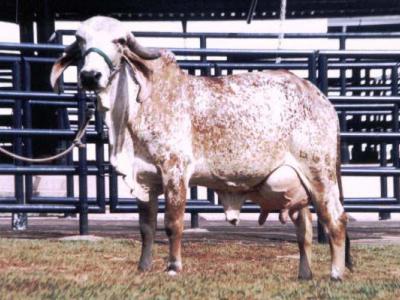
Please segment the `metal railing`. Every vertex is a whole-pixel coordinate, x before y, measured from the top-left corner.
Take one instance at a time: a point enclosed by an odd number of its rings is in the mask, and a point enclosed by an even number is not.
[[[375,176],[380,178],[381,197],[345,198],[346,211],[381,212],[400,212],[400,195],[398,183],[400,172],[398,141],[400,137],[399,129],[398,64],[400,52],[370,51],[294,51],[219,49],[170,49],[180,58],[178,62],[189,74],[217,76],[245,70],[250,71],[283,68],[298,72],[319,86],[328,96],[338,111],[341,127],[343,164],[342,171],[343,176]],[[35,212],[80,213],[80,234],[88,233],[87,213],[103,213],[108,209],[112,212],[137,212],[138,208],[135,199],[121,198],[118,194],[118,177],[106,158],[107,131],[97,113],[86,134],[87,144],[95,146],[95,159],[88,159],[87,148],[79,148],[76,161],[72,154],[52,165],[34,165],[18,162],[0,164],[0,174],[14,175],[15,181],[15,197],[0,197],[0,212],[24,213]],[[0,142],[11,147],[18,154],[32,156],[31,138],[35,136],[57,136],[64,147],[74,135],[75,130],[85,117],[86,107],[95,104],[95,99],[83,94],[78,88],[76,82],[64,83],[64,94],[31,91],[30,83],[32,76],[30,69],[31,64],[52,64],[55,57],[34,55],[36,51],[59,54],[64,47],[60,45],[44,45],[1,43],[0,48],[0,82],[5,86],[0,88],[0,107],[12,108],[12,124],[0,128],[1,137]],[[32,105],[49,105],[68,110],[69,115],[78,116],[78,122],[64,120],[57,129],[32,129],[31,122]],[[63,175],[67,177],[66,197],[45,197],[32,194],[32,176],[37,174],[44,175]],[[197,187],[192,187],[186,211],[192,214],[192,226],[198,226],[198,214],[204,212],[223,212],[222,206],[216,205],[213,190],[207,190],[207,199],[199,200]],[[357,161],[350,151],[360,144],[367,147],[374,144],[376,157],[370,161]],[[88,197],[88,176],[96,176],[96,197]],[[375,121],[351,122],[369,116],[384,116],[386,121],[374,124]],[[372,81],[372,71],[389,75],[383,82]],[[258,207],[246,203],[242,212],[258,212]],[[78,176],[78,195],[74,195],[73,176]],[[388,178],[393,178],[393,193],[388,192]],[[109,197],[106,194],[106,176],[108,180]],[[349,71],[354,72],[356,78],[345,74]],[[343,34],[333,34],[334,38],[343,38]],[[275,63],[277,56],[282,57],[281,63]],[[357,35],[357,38],[366,38],[372,35]],[[161,199],[160,211],[164,211],[164,203]],[[226,35],[211,34],[212,38]],[[400,37],[400,34],[393,34],[389,37]],[[363,152],[354,152],[358,157]],[[158,36],[169,35],[161,32]],[[192,35],[201,38],[205,35]],[[192,34],[183,34],[186,38]],[[156,36],[155,32],[147,35]]]

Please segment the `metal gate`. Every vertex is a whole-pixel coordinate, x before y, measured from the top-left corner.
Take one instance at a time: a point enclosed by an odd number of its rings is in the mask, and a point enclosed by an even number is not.
[[[266,69],[288,69],[308,79],[320,87],[336,107],[340,118],[342,142],[342,175],[347,176],[378,176],[380,183],[380,197],[345,198],[346,211],[390,213],[400,211],[399,119],[398,70],[399,52],[390,51],[362,52],[341,50],[327,51],[294,51],[215,49],[206,48],[210,39],[259,39],[276,38],[276,35],[260,34],[150,33],[135,33],[139,37],[155,38],[160,37],[198,39],[198,49],[171,49],[177,55],[180,66],[190,74],[215,76],[247,71],[260,71]],[[81,234],[88,234],[88,213],[138,212],[136,200],[119,197],[118,176],[108,162],[107,151],[107,131],[100,116],[97,112],[86,134],[87,147],[82,148],[51,165],[22,163],[18,161],[8,161],[1,155],[0,174],[14,176],[14,196],[0,198],[0,212],[10,212],[16,214],[16,220],[24,220],[24,213],[79,213]],[[0,107],[9,111],[0,117],[0,143],[18,154],[32,156],[32,138],[39,136],[43,138],[53,136],[59,139],[59,150],[71,142],[76,130],[85,118],[87,106],[95,106],[95,99],[79,90],[76,81],[63,83],[63,90],[61,94],[31,91],[31,76],[49,76],[49,74],[32,74],[31,69],[32,64],[52,64],[55,56],[61,54],[63,46],[55,44],[20,44],[0,43]],[[45,197],[33,194],[32,179],[33,175],[63,175],[66,181],[66,197],[53,196]],[[207,190],[207,199],[199,199],[197,187],[192,187],[186,210],[192,217],[192,227],[198,226],[198,214],[208,212],[223,212],[222,206],[216,204],[213,190]],[[41,105],[54,106],[58,111],[59,127],[51,130],[32,128],[32,107]],[[338,48],[344,48],[346,38],[386,37],[382,34],[288,34],[287,38],[301,39],[322,38],[337,39]],[[93,178],[96,186],[94,196],[88,197],[88,177]],[[60,43],[65,36],[73,34],[73,31],[58,31],[54,42]],[[246,202],[242,212],[259,212],[258,207]],[[159,208],[162,212],[165,206],[161,198]],[[385,38],[400,38],[392,33]],[[278,56],[282,58],[280,64],[275,63]],[[43,52],[47,55],[38,55],[34,52]],[[78,193],[73,193],[76,183]],[[94,153],[88,157],[88,150]]]

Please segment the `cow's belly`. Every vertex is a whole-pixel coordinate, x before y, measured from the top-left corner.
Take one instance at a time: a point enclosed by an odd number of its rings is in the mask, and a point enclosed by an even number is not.
[[[214,189],[222,189],[232,191],[244,191],[249,189],[260,183],[276,168],[284,163],[285,158],[288,154],[288,142],[277,134],[272,136],[267,136],[267,134],[260,133],[256,136],[257,132],[253,132],[253,135],[237,131],[237,135],[228,133],[219,137],[218,141],[213,141],[213,147],[206,146],[199,159],[196,159],[194,176],[202,180],[206,180],[208,185],[212,184]]]
[[[205,186],[212,189],[230,192],[247,192],[253,190],[257,186],[264,181],[273,168],[273,165],[267,165],[261,168],[259,164],[254,164],[248,161],[247,163],[241,164],[229,164],[227,163],[220,166],[211,165],[204,161],[195,164],[194,171],[191,176],[189,183],[191,185],[196,185]],[[278,162],[278,164],[282,164],[282,162]]]
[[[280,165],[289,147],[291,123],[285,120],[284,94],[279,90],[261,89],[263,88],[253,89],[241,90],[240,96],[236,96],[221,94],[196,99],[196,110],[192,116],[192,126],[193,154],[196,160],[205,164],[209,172],[214,178],[223,182],[229,182],[232,186],[247,182],[251,185],[259,183],[263,179],[275,168]]]

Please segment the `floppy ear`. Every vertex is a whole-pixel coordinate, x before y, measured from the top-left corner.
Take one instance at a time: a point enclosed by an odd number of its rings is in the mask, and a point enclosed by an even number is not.
[[[65,69],[75,61],[81,56],[81,53],[77,42],[75,41],[74,43],[69,46],[68,45],[65,49],[65,55],[62,56],[58,59],[57,59],[52,68],[50,76],[50,82],[52,87],[54,91],[58,92],[58,87],[59,79]]]
[[[134,79],[139,86],[139,90],[137,98],[137,101],[140,103],[149,98],[151,94],[152,82],[152,75],[153,71],[147,66],[145,62],[134,53],[126,49],[124,52],[124,58],[126,59],[132,73]]]

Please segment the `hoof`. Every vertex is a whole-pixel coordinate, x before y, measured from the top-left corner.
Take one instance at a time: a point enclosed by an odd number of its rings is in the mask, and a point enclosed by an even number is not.
[[[335,277],[331,276],[331,281],[336,282],[341,282],[342,280],[342,278],[340,277]]]
[[[166,273],[170,276],[176,276],[179,274],[177,272],[173,270],[170,270]]]
[[[150,260],[146,259],[147,260],[140,261],[138,266],[138,270],[141,272],[145,272],[150,270],[152,265],[151,260],[150,258]]]
[[[298,278],[301,282],[302,281],[312,280],[313,276],[312,273],[308,273],[310,274],[299,274]]]
[[[338,272],[340,271],[335,268],[333,268],[331,272],[331,280],[334,281],[339,282],[337,281],[342,281],[343,273],[344,272]]]
[[[351,272],[355,271],[354,270],[354,265],[351,259],[350,261],[346,261],[346,264],[345,265],[347,269]]]
[[[180,261],[177,261],[173,262],[169,262],[166,271],[169,276],[176,276],[182,269],[182,263]]]
[[[146,272],[150,270],[151,268],[151,264],[147,264],[143,265],[141,263],[138,267],[138,271],[142,272]]]

